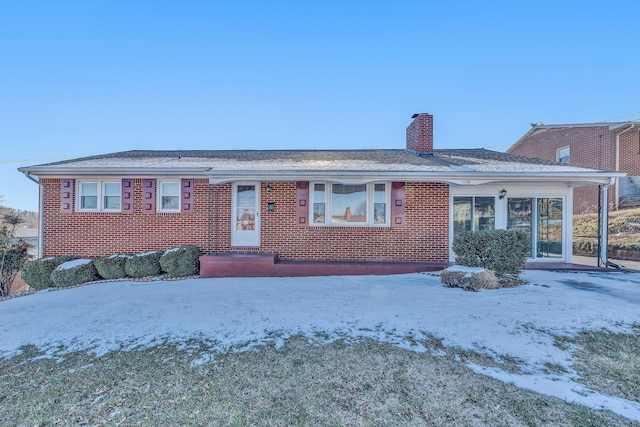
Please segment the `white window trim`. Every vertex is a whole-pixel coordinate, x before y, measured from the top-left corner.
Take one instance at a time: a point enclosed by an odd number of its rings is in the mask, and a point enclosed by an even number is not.
[[[556,162],[560,162],[562,158],[566,157],[568,161],[565,163],[570,163],[571,160],[570,147],[569,145],[556,149]],[[561,156],[561,154],[563,150],[567,150],[567,156]]]
[[[78,180],[76,183],[76,211],[81,212],[120,212],[122,203],[122,184],[121,180],[102,180],[98,179],[94,180],[89,179],[87,180]],[[82,184],[91,184],[93,183],[97,184],[97,207],[93,209],[82,208],[81,192]],[[109,209],[104,206],[105,184],[120,184],[120,206],[116,209]]]
[[[156,204],[156,211],[163,213],[181,213],[182,195],[181,180],[158,180],[156,190],[157,195]],[[163,184],[169,184],[169,183],[178,185],[178,207],[170,209],[162,209],[162,199],[163,193],[162,194]]]
[[[389,228],[391,225],[391,182],[348,183],[320,181],[310,182],[309,191],[309,225],[313,227],[381,227]],[[347,185],[351,184],[358,185],[366,185],[366,212],[367,222],[333,222],[331,212],[332,208],[331,204],[332,186],[335,184],[339,184]],[[375,184],[385,184],[385,223],[374,223],[374,208]],[[321,223],[313,221],[313,209],[315,203],[325,203],[325,222]],[[315,184],[325,184],[325,201],[316,201],[314,188]]]

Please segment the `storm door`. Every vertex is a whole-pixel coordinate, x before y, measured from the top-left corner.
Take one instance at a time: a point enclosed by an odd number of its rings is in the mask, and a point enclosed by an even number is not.
[[[259,206],[259,193],[260,185],[256,182],[248,183],[235,183],[233,187],[232,221],[231,242],[231,246],[246,246],[255,247],[260,245],[260,229]]]

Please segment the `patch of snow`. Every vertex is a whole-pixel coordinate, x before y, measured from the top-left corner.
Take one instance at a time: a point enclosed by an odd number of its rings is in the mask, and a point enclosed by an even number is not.
[[[0,358],[18,354],[22,345],[33,344],[50,357],[59,357],[65,352],[88,350],[101,355],[111,350],[130,349],[161,344],[166,341],[187,342],[192,339],[205,340],[213,350],[243,351],[267,343],[282,345],[288,337],[301,334],[316,343],[343,339],[349,342],[367,338],[390,343],[414,351],[425,351],[422,341],[432,335],[446,346],[472,350],[497,359],[506,355],[521,362],[525,373],[514,375],[498,369],[469,365],[472,369],[535,391],[592,407],[608,409],[634,420],[640,420],[640,408],[637,403],[594,392],[575,382],[572,351],[555,346],[556,336],[576,336],[580,331],[606,328],[615,332],[629,332],[631,324],[640,324],[640,274],[621,272],[569,272],[527,271],[520,276],[530,283],[519,287],[470,293],[460,289],[441,286],[438,274],[417,274],[378,276],[189,279],[181,281],[134,282],[126,281],[95,284],[55,292],[37,293],[0,302],[0,325],[12,325],[1,330]],[[550,363],[566,367],[566,374],[548,374],[546,367]]]
[[[61,264],[57,267],[56,266],[56,271],[60,271],[74,268],[83,265],[91,263],[93,261],[90,259],[77,259],[69,261],[68,261]]]
[[[169,249],[168,249],[164,252],[165,254],[173,252],[175,252],[181,249],[181,247],[177,247]]]
[[[108,259],[123,258],[131,258],[131,256],[130,255],[120,254],[109,255]]]
[[[133,256],[141,257],[150,255],[155,254],[160,252],[162,251],[153,250],[142,253],[136,254]]]

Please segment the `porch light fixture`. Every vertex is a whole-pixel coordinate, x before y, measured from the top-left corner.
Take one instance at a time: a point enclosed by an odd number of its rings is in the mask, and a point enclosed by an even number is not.
[[[265,188],[266,191],[269,192],[273,189],[272,188],[268,182]]]
[[[504,199],[504,196],[505,198],[507,192],[506,189],[502,189],[499,193],[499,198],[500,200]]]

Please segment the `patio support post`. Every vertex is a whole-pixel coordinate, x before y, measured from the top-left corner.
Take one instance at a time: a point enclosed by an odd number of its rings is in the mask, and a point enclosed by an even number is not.
[[[208,184],[208,205],[207,226],[207,255],[210,255],[211,251],[211,211],[212,213],[211,204],[211,186],[212,185]]]

